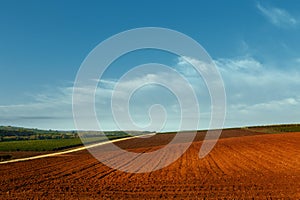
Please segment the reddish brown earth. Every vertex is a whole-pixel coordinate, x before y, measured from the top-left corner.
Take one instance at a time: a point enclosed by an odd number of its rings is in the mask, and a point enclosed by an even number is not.
[[[0,199],[7,199],[139,199],[175,198],[180,199],[267,199],[300,199],[300,133],[266,134],[258,135],[252,132],[244,130],[228,130],[223,132],[223,136],[209,155],[200,160],[198,155],[204,133],[199,133],[195,141],[183,156],[174,163],[163,169],[149,173],[141,173],[137,174],[127,173],[112,169],[102,164],[86,151],[82,151],[64,155],[16,163],[0,164]],[[172,140],[173,134],[163,134],[147,139],[135,139],[121,142],[117,145],[137,152],[153,151]],[[177,148],[179,144],[174,144],[174,152]],[[158,158],[152,162],[160,162]],[[244,137],[235,137],[240,135]]]
[[[45,151],[41,152],[33,151],[0,151],[0,156],[7,155],[11,155],[12,157],[12,159],[24,158],[29,157],[45,154],[50,153],[54,153],[54,151]]]

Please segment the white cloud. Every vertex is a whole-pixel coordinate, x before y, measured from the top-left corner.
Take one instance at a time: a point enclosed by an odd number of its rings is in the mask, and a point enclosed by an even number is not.
[[[98,107],[98,110],[102,110],[102,113],[111,113],[110,107],[111,97],[112,93],[114,95],[113,100],[114,104],[113,108],[119,118],[125,119],[127,116],[127,112],[125,108],[129,102],[131,110],[132,117],[138,124],[143,125],[147,124],[149,121],[149,110],[153,104],[159,104],[163,106],[165,110],[169,120],[167,120],[165,130],[176,130],[180,122],[180,116],[179,105],[177,100],[177,96],[186,106],[182,110],[183,112],[188,113],[193,116],[196,111],[193,105],[195,105],[190,97],[190,90],[183,80],[179,79],[182,75],[176,73],[172,70],[168,71],[161,70],[157,70],[157,68],[153,68],[152,72],[146,73],[138,73],[133,76],[129,76],[129,78],[124,79],[119,83],[116,79],[114,84],[113,82],[107,83],[113,85],[110,96],[106,96],[102,92],[103,88],[107,88],[105,85],[106,81],[101,81],[104,85],[98,89],[97,95],[99,96],[96,98],[108,103]],[[153,116],[150,117],[158,119],[162,117],[162,112],[152,112]],[[105,121],[110,117],[110,121],[113,121],[113,116],[105,116],[98,116]],[[131,98],[127,98],[136,88],[140,88],[136,92],[132,94]],[[126,127],[125,129],[131,129],[131,127]],[[196,87],[191,82],[192,87]],[[156,85],[158,84],[164,85],[165,86]],[[124,122],[127,120],[120,120]]]
[[[300,118],[300,113],[296,112],[300,107],[298,94],[294,92],[300,89],[300,74],[290,70],[283,71],[279,70],[260,62],[252,57],[248,56],[241,58],[226,58],[218,59],[214,61],[221,73],[225,84],[228,106],[228,115],[227,126],[241,126],[249,123],[254,124],[278,122],[281,120],[284,122],[292,121]],[[180,58],[177,64],[174,68],[181,72],[189,81],[195,90],[199,99],[201,114],[206,125],[210,116],[209,114],[210,98],[202,78],[194,71],[186,61],[187,58],[195,64],[200,64],[203,68],[203,63],[192,58],[185,57],[185,59]],[[160,73],[145,76],[141,76],[122,84],[122,91],[126,91],[134,85],[140,85],[150,80],[152,81],[165,80],[178,87],[183,93],[185,88],[181,88],[177,83],[176,77],[168,74]],[[147,89],[139,96],[145,100],[141,101],[146,105],[147,99],[153,98],[153,94]],[[284,115],[281,112],[292,113],[290,116],[280,117]],[[167,107],[172,107],[174,102],[170,101]],[[163,93],[159,94],[156,94],[163,97]],[[142,108],[143,104],[138,105]],[[206,65],[204,69],[210,66]]]
[[[215,61],[221,72],[225,84],[228,104],[227,109],[228,111],[226,121],[227,126],[253,125],[260,124],[285,123],[299,122],[300,116],[299,109],[300,111],[300,97],[298,93],[300,86],[300,74],[296,72],[299,69],[295,66],[293,67],[294,62],[292,60],[290,67],[284,70],[277,69],[262,63],[250,57],[235,59],[219,59]]]
[[[232,109],[237,109],[241,111],[247,111],[245,112],[256,110],[272,111],[277,110],[283,111],[288,107],[292,106],[293,107],[299,105],[300,101],[299,102],[300,98],[283,98],[285,99],[275,100],[271,100],[268,102],[264,102],[251,105],[244,104],[232,105],[231,106]]]
[[[280,70],[275,68],[271,66],[267,66],[252,58],[247,57],[243,59],[220,59],[215,61],[219,68],[223,77],[227,91],[227,96],[231,103],[247,102],[250,104],[259,103],[272,100],[288,98],[293,97],[298,94],[294,91],[297,91],[300,87],[300,74],[295,72],[292,65],[288,70]]]
[[[176,70],[177,70],[182,73],[186,76],[198,76],[198,75],[197,71],[193,68],[193,66],[197,66],[200,70],[201,71],[205,73],[206,72],[208,72],[208,67],[210,67],[209,64],[206,63],[197,59],[186,56],[183,56],[178,58],[178,62],[176,66],[175,65]]]
[[[35,99],[30,102],[25,102],[22,104],[0,105],[0,124],[42,128],[48,129],[49,127],[55,129],[74,129],[72,118],[72,87],[67,87],[63,88],[54,88],[56,89],[38,94],[30,94]]]
[[[273,24],[276,26],[281,27],[294,26],[298,24],[298,20],[295,18],[285,10],[277,8],[271,7],[264,7],[260,4],[257,4],[257,7],[260,12]]]
[[[258,125],[271,124],[294,123],[299,123],[299,118],[300,96],[293,98],[287,98],[275,100],[272,100],[254,104],[244,104],[230,105],[228,109],[230,111],[227,116],[227,125],[232,126],[237,126]]]
[[[238,71],[244,70],[249,72],[253,72],[261,70],[263,66],[262,65],[259,61],[256,60],[251,57],[245,57],[245,58],[227,59],[221,59],[215,60],[216,65],[221,67],[224,66],[225,66],[231,70]],[[222,68],[221,69],[222,71]]]
[[[248,125],[293,122],[300,118],[300,97],[298,93],[300,86],[300,74],[297,68],[290,67],[291,70],[282,71],[259,61],[249,56],[241,58],[225,58],[214,60],[224,80],[227,98],[227,111],[226,126],[241,126]],[[70,129],[74,128],[72,116],[72,94],[73,88],[71,86],[63,88],[58,88],[54,91],[50,92],[46,91],[40,94],[33,94],[35,101],[26,104],[14,105],[0,105],[0,118],[1,124],[5,124],[38,127],[42,128],[63,129]],[[174,96],[164,88],[158,86],[148,85],[138,90],[133,94],[131,102],[132,116],[134,121],[139,125],[147,125],[151,120],[148,112],[150,107],[154,104],[161,104],[165,109],[167,116],[170,120],[164,130],[172,129],[180,123],[179,106]],[[162,82],[171,85],[183,96],[188,100],[188,92],[183,84],[180,84],[176,75],[172,73],[167,73],[154,69],[151,73],[147,73],[124,80],[116,92],[116,99],[117,105],[115,108],[120,115],[124,115],[124,100],[127,93],[131,91],[135,87],[144,85],[148,83]],[[200,128],[207,128],[209,123],[210,115],[210,98],[207,90],[202,78],[191,70],[185,60],[180,58],[174,68],[180,71],[189,82],[195,90],[200,103]],[[118,80],[96,80],[99,84],[96,94],[96,104],[99,120],[102,120],[105,129],[116,129],[112,115],[110,113],[111,95]],[[206,69],[208,65],[204,66],[202,62],[186,57],[189,61]],[[154,112],[152,117],[163,120],[163,112]],[[85,101],[85,94],[91,92],[90,89],[82,89],[81,99]],[[193,106],[185,108],[187,112],[194,112]],[[291,64],[295,64],[294,60]]]

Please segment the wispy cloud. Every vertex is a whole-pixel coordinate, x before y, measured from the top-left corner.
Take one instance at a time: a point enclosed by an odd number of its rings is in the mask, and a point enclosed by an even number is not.
[[[51,92],[47,91],[35,94],[31,94],[33,100],[29,102],[25,102],[22,104],[0,105],[0,124],[22,126],[40,128],[48,129],[46,128],[59,129],[75,129],[72,118],[72,87],[54,88]]]
[[[300,108],[300,97],[296,92],[300,86],[300,74],[292,70],[288,70],[282,71],[266,64],[250,56],[236,58],[221,58],[214,61],[221,73],[224,81],[228,100],[227,108],[228,112],[228,117],[226,123],[227,126],[239,126],[251,124],[277,123],[294,122],[300,118],[300,114],[298,111]],[[204,69],[212,66],[204,66],[203,62],[190,58],[186,57],[184,58],[179,58],[177,64],[173,67],[186,77],[194,89],[199,100],[201,113],[199,114],[204,116],[202,125],[208,122],[210,115],[207,109],[210,105],[209,98],[210,98],[204,83],[199,74],[188,65],[187,60],[195,65],[199,64]],[[157,73],[150,76],[141,76],[133,80],[129,80],[122,85],[122,91],[126,91],[134,85],[145,83],[150,79],[155,81],[160,80],[166,80],[175,86],[180,87],[177,83],[176,76],[171,76],[171,74]],[[156,89],[152,90],[143,90],[140,94],[140,104],[137,100],[135,106],[142,108],[151,103],[149,100],[153,99],[153,94],[159,97],[163,97],[164,93],[155,93]],[[168,98],[166,107],[166,111],[177,103]],[[147,115],[147,111],[143,110],[144,114],[139,115],[140,119]],[[180,89],[183,93],[185,89]]]
[[[300,116],[298,111],[300,108],[300,95],[296,92],[300,87],[300,74],[295,71],[294,62],[290,62],[290,66],[289,70],[285,69],[284,71],[273,67],[250,57],[243,58],[227,58],[215,60],[220,70],[225,83],[228,103],[227,108],[228,111],[226,121],[227,126],[255,125],[260,124],[285,123],[299,122]]]
[[[297,92],[300,87],[300,74],[297,68],[291,66],[296,62],[291,62],[290,70],[282,71],[266,64],[250,56],[235,58],[222,58],[214,60],[223,78],[225,86],[227,98],[227,111],[226,126],[240,126],[252,124],[263,124],[296,122],[300,117],[300,97]],[[115,92],[115,100],[117,105],[114,109],[120,115],[127,114],[124,110],[124,102],[129,104],[132,119],[137,125],[144,126],[151,122],[152,119],[158,119],[158,121],[163,121],[164,117],[162,112],[156,112],[149,114],[149,110],[153,104],[161,104],[164,108],[166,112],[168,120],[165,130],[176,129],[180,122],[180,106],[176,100],[176,97],[162,87],[149,85],[141,88],[135,92],[129,102],[123,100],[132,89],[147,84],[145,83],[162,82],[170,84],[179,92],[181,96],[187,97],[185,88],[178,81],[178,77],[171,73],[163,73],[154,69],[153,72],[124,80],[120,86],[116,89],[117,80],[96,80],[100,83],[95,96],[97,116],[104,129],[112,130],[117,129],[111,110],[111,100],[113,92]],[[70,129],[74,128],[72,113],[72,86],[62,88],[58,88],[51,93],[47,92],[40,94],[35,94],[35,102],[30,102],[18,105],[0,105],[0,124],[6,124],[57,129]],[[200,121],[199,128],[205,128],[208,126],[210,117],[210,97],[204,82],[199,74],[189,66],[185,59],[194,64],[198,64],[205,69],[210,66],[203,63],[192,58],[179,58],[173,67],[186,78],[194,89],[199,100],[200,108]],[[85,98],[88,88],[82,90],[82,101]],[[189,112],[193,112],[192,106],[187,108]]]
[[[272,7],[265,7],[258,3],[257,6],[258,10],[274,25],[280,27],[289,27],[294,26],[298,24],[298,20],[292,16],[289,12],[283,9]]]
[[[262,70],[263,67],[261,63],[253,58],[251,57],[245,57],[243,58],[236,58],[232,59],[224,58],[226,59],[221,58],[217,60],[215,60],[215,62],[217,65],[218,66],[226,66],[225,68],[229,69],[235,71],[239,71],[243,70],[248,72],[248,73],[252,72],[256,72],[260,70]],[[221,70],[224,69],[224,68],[221,68]]]

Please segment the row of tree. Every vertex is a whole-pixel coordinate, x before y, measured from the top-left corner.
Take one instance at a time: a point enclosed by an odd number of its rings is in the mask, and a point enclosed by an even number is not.
[[[32,129],[30,129],[19,127],[4,126],[0,126],[0,141],[4,141],[23,140],[33,140],[54,139],[61,139],[74,138],[78,138],[78,134],[74,131],[60,131]]]

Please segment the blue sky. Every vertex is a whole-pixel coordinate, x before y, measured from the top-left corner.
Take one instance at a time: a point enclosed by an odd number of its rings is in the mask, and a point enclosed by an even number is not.
[[[0,108],[0,124],[42,128],[47,129],[75,129],[72,114],[72,87],[78,70],[82,62],[91,50],[102,41],[115,34],[129,29],[143,27],[163,27],[179,31],[193,38],[203,46],[215,62],[223,78],[227,96],[227,114],[225,127],[280,123],[290,123],[299,122],[300,116],[300,18],[300,4],[296,1],[235,1],[144,1],[132,1],[128,2],[118,1],[0,1],[0,87],[1,91]],[[176,69],[185,69],[179,59],[166,53],[151,51],[144,51],[130,55],[115,62],[105,75],[107,86],[115,83],[118,77],[135,65],[153,61],[172,66]],[[174,108],[175,104],[166,103],[166,99],[174,97],[153,98],[154,94],[166,93],[154,88],[136,94],[136,100],[132,106],[136,121],[141,124],[148,119],[143,113],[146,105],[157,103]],[[109,96],[99,98],[99,118],[103,120],[106,129],[116,129],[106,109]],[[198,128],[206,128],[209,116],[209,100],[206,94],[199,92],[200,106],[203,112],[203,123]],[[164,130],[172,130],[178,121],[175,116]],[[200,92],[204,90],[200,79],[193,83]],[[157,71],[156,76],[162,76]]]

